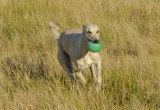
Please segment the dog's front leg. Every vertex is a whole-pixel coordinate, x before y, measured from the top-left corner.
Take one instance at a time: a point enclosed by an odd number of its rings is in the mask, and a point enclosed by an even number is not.
[[[93,81],[95,85],[96,84],[97,86],[97,73],[96,75],[97,72],[97,68],[96,70],[97,66],[96,68],[97,65],[96,64],[92,64],[90,68],[92,76]]]
[[[98,85],[97,83],[97,89],[100,90],[101,88],[102,81],[101,72],[101,60],[99,60],[96,65],[97,65],[97,81]]]
[[[91,69],[92,76],[94,84],[97,86],[97,90],[100,90],[101,88],[102,81],[101,72],[101,61],[99,61],[95,64],[92,64],[90,69]]]
[[[72,73],[75,74],[75,81],[77,81],[77,77],[84,86],[86,83],[86,81],[81,71],[76,72]]]

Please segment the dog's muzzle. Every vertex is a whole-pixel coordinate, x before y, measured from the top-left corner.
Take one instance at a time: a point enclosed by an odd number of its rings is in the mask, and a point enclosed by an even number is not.
[[[94,40],[91,42],[95,43],[99,43],[99,40]]]
[[[99,43],[99,40],[90,38],[89,41],[91,41],[93,43]]]

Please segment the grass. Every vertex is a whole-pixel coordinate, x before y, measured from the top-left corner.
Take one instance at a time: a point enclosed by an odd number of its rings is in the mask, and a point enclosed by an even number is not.
[[[97,1],[89,0],[67,0],[51,0],[1,0],[0,3],[0,109],[8,110],[13,109],[31,109],[42,110],[46,109],[67,110],[81,110],[85,109],[92,110],[120,110],[124,109],[139,110],[156,110],[160,109],[160,35],[160,1],[156,0],[101,0]],[[57,51],[56,40],[53,38],[47,23],[47,22],[51,21],[59,25],[61,32],[62,30],[75,27],[82,28],[83,25],[91,23],[97,24],[100,28],[101,32],[101,40],[103,44],[103,48],[101,52],[102,58],[102,74],[103,80],[102,89],[99,93],[95,92],[91,77],[89,70],[83,71],[89,84],[85,87],[81,86],[82,85],[75,86],[66,75],[59,64],[56,57]]]

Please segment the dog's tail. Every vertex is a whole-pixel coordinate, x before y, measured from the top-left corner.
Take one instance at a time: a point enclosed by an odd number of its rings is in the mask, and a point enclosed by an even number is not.
[[[48,24],[50,28],[53,35],[56,39],[57,41],[59,38],[60,34],[58,33],[59,27],[51,22],[48,23]]]

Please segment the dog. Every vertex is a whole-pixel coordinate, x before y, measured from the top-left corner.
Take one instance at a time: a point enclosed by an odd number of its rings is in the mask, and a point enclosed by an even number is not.
[[[94,24],[90,24],[83,26],[83,30],[75,28],[68,29],[62,32],[61,33],[61,34],[58,33],[59,27],[56,25],[50,22],[49,21],[49,26],[53,35],[56,39],[58,43],[58,50],[57,57],[60,64],[64,70],[73,81],[76,81],[77,79],[78,78],[82,84],[86,85],[86,81],[82,73],[82,69],[83,70],[86,68],[90,68],[92,75],[93,82],[96,84],[97,89],[100,89],[101,87],[102,82],[101,71],[101,57],[99,53],[99,52],[94,53],[88,50],[88,42],[90,41],[98,43],[99,41],[99,39],[100,31],[98,26]]]

